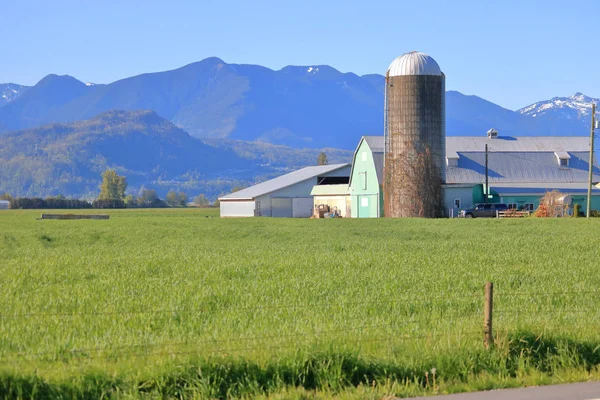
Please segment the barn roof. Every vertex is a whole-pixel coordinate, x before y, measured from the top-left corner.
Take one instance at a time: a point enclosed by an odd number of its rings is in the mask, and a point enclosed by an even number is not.
[[[350,166],[349,162],[344,164],[336,164],[320,166],[313,166],[307,167],[252,186],[219,198],[220,201],[225,200],[251,200],[255,198],[296,184],[318,176],[324,174],[332,172]]]
[[[589,138],[585,137],[501,137],[491,139],[485,137],[446,137],[446,157],[458,158],[458,166],[446,166],[446,182],[452,184],[479,184],[485,181],[485,144],[489,148],[488,160],[490,185],[501,184],[517,185],[523,187],[542,184],[545,188],[554,183],[561,187],[565,184],[587,182],[588,176]],[[363,136],[372,151],[378,180],[382,183],[384,158],[384,136]],[[600,170],[595,160],[594,173],[594,182],[600,182]],[[557,157],[569,159],[569,165],[565,167],[559,165]]]

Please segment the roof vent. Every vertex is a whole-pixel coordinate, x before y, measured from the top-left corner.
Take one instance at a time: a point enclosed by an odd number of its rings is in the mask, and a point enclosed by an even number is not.
[[[498,131],[496,129],[492,128],[491,129],[487,131],[487,135],[489,139],[493,139],[498,137]]]

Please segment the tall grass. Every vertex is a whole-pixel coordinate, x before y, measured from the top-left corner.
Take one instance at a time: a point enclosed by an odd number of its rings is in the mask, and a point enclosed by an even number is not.
[[[36,221],[37,211],[12,211],[0,213],[0,368],[0,395],[7,397],[61,397],[138,396],[146,392],[161,396],[238,397],[289,393],[291,397],[307,395],[302,390],[341,394],[350,387],[382,395],[381,387],[399,395],[438,390],[456,390],[475,381],[503,386],[527,376],[557,377],[557,371],[575,371],[579,379],[595,370],[600,329],[597,263],[600,250],[577,237],[598,237],[600,224],[584,220],[324,220],[218,219],[213,210],[114,210],[109,221]],[[487,280],[495,282],[495,326],[499,343],[491,353],[483,350],[481,343],[483,285]],[[437,390],[423,375],[436,367]]]

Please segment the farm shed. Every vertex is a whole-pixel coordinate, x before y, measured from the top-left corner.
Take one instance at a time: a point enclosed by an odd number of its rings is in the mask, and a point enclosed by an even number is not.
[[[523,209],[537,209],[541,197],[548,191],[556,190],[571,196],[574,204],[584,205],[587,200],[589,141],[588,137],[508,137],[483,135],[479,137],[446,137],[446,183],[442,186],[444,211],[447,216],[456,216],[463,210],[471,207],[476,203],[484,202],[487,193],[489,202],[506,203],[512,208]],[[384,136],[364,136],[360,141],[354,156],[349,188],[351,199],[352,217],[376,217],[383,216],[381,204],[383,198],[382,177],[384,150]],[[593,189],[592,209],[600,210],[600,186]],[[489,191],[485,186],[485,148],[488,144],[488,171]],[[593,183],[600,183],[600,170],[595,159]]]
[[[349,179],[350,164],[333,164],[335,165],[313,166],[304,168],[255,185],[219,198],[220,202],[220,217],[250,217],[257,216],[280,217],[310,217],[313,212],[313,198],[310,193],[316,185],[347,184]]]
[[[6,200],[0,200],[0,210],[9,209],[10,207],[10,202]]]
[[[351,209],[350,198],[348,190],[348,184],[339,184],[335,185],[317,185],[313,187],[311,194],[314,199],[314,207],[318,207],[322,205],[328,206],[331,211],[337,210],[340,216],[345,218],[351,216]]]

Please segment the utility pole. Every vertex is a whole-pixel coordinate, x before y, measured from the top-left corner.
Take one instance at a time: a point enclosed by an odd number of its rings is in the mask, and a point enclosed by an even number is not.
[[[489,195],[489,181],[488,176],[489,178],[488,167],[488,144],[486,144],[485,147],[485,203],[488,203]]]
[[[589,167],[588,186],[587,202],[586,213],[586,218],[590,218],[591,207],[593,172],[594,146],[594,141],[595,119],[595,114],[596,106],[594,102],[592,105],[590,140]]]

